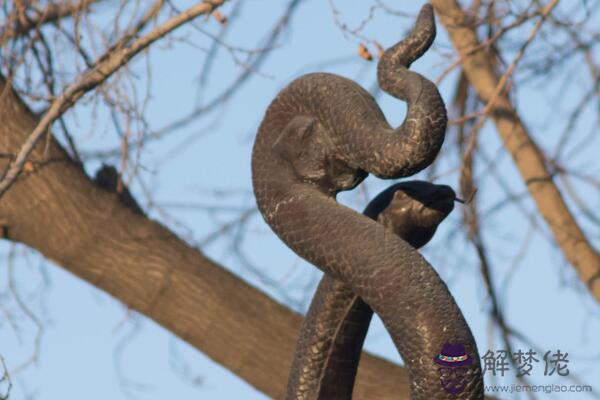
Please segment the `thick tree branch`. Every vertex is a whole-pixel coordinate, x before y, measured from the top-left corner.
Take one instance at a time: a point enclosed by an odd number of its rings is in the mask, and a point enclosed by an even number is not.
[[[6,239],[26,244],[74,274],[112,295],[129,307],[146,315],[271,397],[283,399],[289,369],[301,321],[301,317],[241,280],[185,243],[164,227],[123,205],[116,195],[100,188],[70,159],[52,138],[47,142],[36,145],[28,160],[28,166],[0,201],[0,221],[4,222]],[[366,353],[361,360],[355,393],[357,399],[407,399],[409,395],[405,369]],[[0,154],[15,154],[21,147],[22,143],[39,122],[0,76]],[[9,159],[0,157],[0,169],[6,168]]]
[[[483,102],[493,104],[489,111],[499,134],[507,150],[511,155],[541,214],[548,224],[558,245],[567,259],[576,270],[580,278],[588,287],[592,295],[600,302],[600,255],[591,245],[569,210],[546,165],[543,154],[531,137],[510,100],[505,90],[497,91],[501,84],[501,79],[495,72],[489,55],[483,50],[472,52],[471,49],[480,48],[475,28],[467,14],[455,0],[431,0],[454,45],[461,57],[462,66],[469,81]]]

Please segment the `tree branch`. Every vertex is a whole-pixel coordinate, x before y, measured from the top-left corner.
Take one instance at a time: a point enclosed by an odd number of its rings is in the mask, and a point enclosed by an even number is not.
[[[225,2],[225,0],[206,0],[201,3],[193,6],[168,20],[145,35],[134,41],[131,45],[121,48],[111,48],[110,52],[103,55],[93,68],[84,73],[57,98],[52,103],[42,118],[32,131],[21,147],[14,161],[10,166],[0,182],[0,199],[22,171],[29,155],[40,138],[49,131],[52,123],[77,102],[79,98],[105,81],[116,71],[128,62],[136,55],[153,43],[182,25],[200,15],[207,14]]]
[[[38,29],[43,25],[49,23],[55,23],[61,19],[74,16],[89,9],[92,4],[99,0],[82,0],[77,3],[68,2],[54,3],[49,4],[42,10],[36,10],[35,15],[31,17],[24,15],[20,18],[15,19],[14,24],[7,25],[0,33],[0,43],[19,37],[26,35],[33,30]]]
[[[274,398],[284,398],[288,373],[302,317],[286,308],[232,274],[187,244],[161,225],[134,211],[120,201],[118,195],[100,188],[73,162],[55,140],[51,137],[46,146],[36,146],[28,159],[29,166],[0,201],[0,220],[4,221],[6,238],[12,241],[24,243],[77,276],[110,294],[128,306],[152,319],[239,376],[257,389]],[[355,393],[356,399],[409,399],[408,380],[405,369],[365,353],[361,360]],[[0,75],[0,154],[14,154],[39,122]],[[8,164],[7,158],[0,158],[0,170]]]
[[[455,0],[431,0],[455,47],[462,58],[462,65],[468,79],[482,101],[489,104],[493,99],[493,104],[489,111],[505,147],[512,157],[539,211],[548,224],[558,245],[567,259],[573,266],[581,279],[596,299],[600,301],[600,255],[591,245],[571,213],[546,166],[543,154],[531,137],[510,100],[506,89],[496,93],[498,87],[502,87],[501,80],[495,72],[489,55],[484,50],[468,53],[469,49],[478,48],[479,42],[475,28],[470,22],[468,15]]]

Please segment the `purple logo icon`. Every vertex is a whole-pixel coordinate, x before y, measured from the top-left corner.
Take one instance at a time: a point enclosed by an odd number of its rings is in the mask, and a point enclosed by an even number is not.
[[[468,366],[473,363],[473,359],[466,352],[464,345],[460,344],[445,343],[440,353],[433,358],[434,362],[439,365],[438,371],[440,375],[441,387],[447,392],[453,395],[456,395],[463,391],[467,384]]]

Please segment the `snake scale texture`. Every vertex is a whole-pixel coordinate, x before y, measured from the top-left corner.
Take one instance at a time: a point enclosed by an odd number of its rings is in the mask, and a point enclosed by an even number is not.
[[[308,399],[350,399],[364,342],[373,313],[370,307],[345,284],[325,275],[319,285],[303,323],[292,365],[288,388],[287,398],[291,400]],[[364,210],[364,215],[378,222],[415,248],[420,248],[432,238],[438,226],[453,209],[456,197],[455,193],[450,187],[421,181],[409,181],[393,185],[374,198]]]
[[[356,187],[369,173],[387,179],[411,176],[432,163],[443,143],[447,120],[445,106],[435,84],[407,68],[428,49],[436,36],[432,7],[427,4],[422,8],[413,31],[402,41],[386,51],[378,64],[378,83],[383,90],[408,104],[405,120],[398,129],[391,128],[372,96],[353,81],[333,74],[319,73],[305,75],[295,80],[280,92],[268,107],[257,134],[252,153],[252,179],[258,207],[268,225],[296,253],[351,289],[381,318],[408,369],[412,399],[483,399],[483,387],[476,344],[462,314],[444,283],[421,255],[409,244],[381,224],[336,202],[335,197],[338,192]],[[459,394],[451,395],[440,384],[439,370],[432,360],[448,342],[461,344],[474,361],[468,369],[465,388]]]

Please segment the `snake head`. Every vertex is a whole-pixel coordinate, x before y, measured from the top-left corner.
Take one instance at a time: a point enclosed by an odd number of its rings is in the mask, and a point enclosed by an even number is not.
[[[314,184],[330,194],[334,194],[342,190],[349,190],[358,185],[368,175],[365,171],[354,169],[348,166],[344,160],[338,157],[332,149],[333,145],[326,130],[316,118],[299,114],[290,120],[272,145],[272,151],[285,162],[286,168],[290,168],[297,179],[302,182]]]
[[[393,185],[374,198],[365,209],[364,214],[369,217],[376,220],[402,238],[409,242],[413,247],[418,248],[426,244],[433,236],[438,226],[449,214],[453,210],[456,197],[454,190],[448,186],[415,180],[398,183]]]

